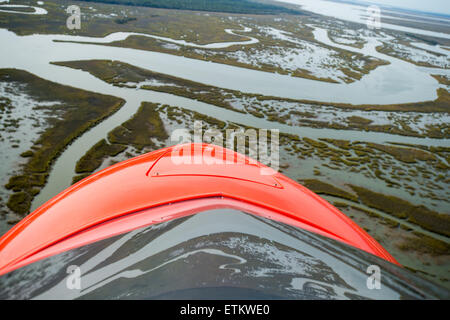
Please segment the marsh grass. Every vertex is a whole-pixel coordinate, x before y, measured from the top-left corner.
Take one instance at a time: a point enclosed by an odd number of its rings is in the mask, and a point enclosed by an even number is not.
[[[423,113],[432,112],[450,112],[450,96],[449,92],[442,88],[437,89],[438,98],[433,101],[392,105],[357,105],[334,103],[325,103],[314,101],[288,99],[277,97],[243,93],[239,91],[224,89],[139,68],[119,61],[101,60],[85,60],[81,61],[53,62],[53,64],[64,66],[86,71],[106,82],[119,86],[127,86],[131,83],[135,83],[135,87],[141,82],[149,80],[158,81],[159,85],[141,85],[142,89],[168,93],[196,100],[241,113],[249,113],[259,118],[265,118],[270,121],[286,124],[294,116],[301,116],[301,112],[294,110],[284,114],[265,106],[267,102],[281,102],[301,104],[307,104],[320,107],[329,106],[345,109],[355,109],[367,111],[384,111],[419,112]],[[312,114],[301,120],[302,123],[312,127],[321,128],[325,127],[334,129],[361,130],[420,137],[445,138],[450,137],[450,128],[445,124],[428,124],[422,133],[412,130],[405,121],[399,120],[399,126],[393,124],[373,125],[371,120],[356,116],[348,117],[346,123],[326,122],[314,120],[314,115]],[[238,109],[230,103],[230,99],[253,100],[252,106]]]
[[[353,194],[342,189],[338,188],[335,186],[316,179],[307,179],[302,181],[304,186],[318,194],[322,194],[329,195],[349,200],[356,202],[358,198],[357,197],[357,196]]]
[[[448,237],[450,236],[450,216],[447,214],[441,214],[433,211],[423,206],[416,206],[405,200],[396,197],[375,192],[359,186],[351,185],[351,187],[357,194],[362,203],[370,207],[377,209],[401,219],[406,219],[410,222],[420,226],[425,229]]]
[[[155,150],[159,147],[153,142],[153,138],[164,142],[168,137],[166,130],[157,110],[159,104],[143,102],[134,116],[119,126],[110,131],[108,135],[108,141],[102,139],[97,143],[82,157],[78,161],[76,165],[76,173],[81,174],[73,178],[74,183],[88,176],[101,166],[104,160],[109,157],[113,157],[118,155],[124,151],[130,146],[135,148],[139,152],[146,148],[146,150]]]
[[[196,82],[167,75],[136,67],[119,61],[101,60],[89,60],[85,61],[52,62],[54,64],[73,68],[89,72],[94,76],[106,82],[119,86],[131,82],[137,83],[149,80],[159,81],[162,85],[144,85],[140,88],[155,91],[168,93],[200,101],[218,106],[238,112],[244,112],[238,109],[233,108],[231,104],[224,100],[241,94],[236,91],[226,90]]]
[[[103,95],[61,85],[45,80],[25,71],[14,69],[0,69],[0,81],[25,84],[24,91],[34,99],[38,101],[59,101],[59,103],[47,107],[51,112],[58,113],[62,118],[51,122],[49,127],[43,131],[30,150],[21,154],[29,160],[23,166],[19,175],[11,177],[5,187],[15,192],[10,196],[7,205],[13,212],[20,214],[28,213],[33,198],[45,184],[52,164],[55,160],[67,146],[84,132],[115,112],[123,105],[124,100],[115,97]]]

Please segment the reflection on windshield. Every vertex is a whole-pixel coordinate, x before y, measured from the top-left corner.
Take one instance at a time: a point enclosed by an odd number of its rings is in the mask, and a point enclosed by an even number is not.
[[[418,298],[425,297],[419,288],[422,281],[397,267],[373,256],[337,242],[290,226],[231,209],[217,209],[140,229],[55,256],[14,271],[0,278],[0,298],[75,299],[134,299],[191,298],[330,299],[381,298],[385,299]],[[366,284],[367,279],[366,268],[372,264],[379,264],[383,271],[383,286],[381,290],[369,290]],[[80,289],[67,289],[67,268],[72,265],[77,266],[81,270]],[[410,286],[412,278],[419,287]],[[438,288],[434,294],[442,294]]]

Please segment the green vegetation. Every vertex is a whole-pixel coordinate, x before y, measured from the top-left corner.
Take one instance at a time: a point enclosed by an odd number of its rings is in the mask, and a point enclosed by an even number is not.
[[[123,86],[126,83],[132,82],[136,83],[153,80],[158,82],[158,85],[144,85],[140,88],[156,91],[174,94],[218,106],[238,112],[243,112],[243,111],[233,108],[231,104],[225,100],[241,94],[236,91],[226,90],[192,81],[171,76],[136,67],[119,61],[99,60],[91,60],[87,61],[79,61],[55,62],[52,64],[65,66],[86,71],[106,82],[119,86]]]
[[[303,185],[318,194],[322,194],[334,196],[346,199],[353,201],[357,201],[357,196],[344,190],[338,188],[333,185],[331,185],[321,181],[313,179],[305,179],[307,180],[303,180]]]
[[[116,23],[121,24],[125,24],[129,22],[137,20],[137,18],[133,17],[126,17],[122,18],[118,18],[113,21]]]
[[[445,85],[450,86],[450,77],[449,77],[442,75],[432,75],[432,77],[434,77],[440,84],[444,84]]]
[[[348,208],[349,206],[350,205],[344,202],[338,201],[334,201],[333,204],[335,207],[343,209],[341,208]]]
[[[421,253],[430,254],[436,256],[446,255],[450,255],[450,244],[414,231],[413,233],[417,237],[409,238],[405,241],[398,245],[399,249],[405,251],[412,251]]]
[[[376,47],[376,51],[402,60],[415,65],[423,67],[434,68],[445,68],[438,65],[434,65],[424,61],[416,61],[407,56],[404,55],[394,49],[390,43],[382,43],[384,44]],[[401,42],[399,43],[409,47],[415,48],[408,43],[403,41],[399,41]],[[425,50],[426,51],[433,55],[437,56],[441,56],[441,54]]]
[[[132,118],[110,132],[108,136],[109,141],[113,144],[133,145],[136,149],[141,150],[145,147],[156,147],[150,138],[155,138],[161,141],[165,141],[168,137],[161,119],[160,120],[159,113],[154,109],[159,105],[152,103],[144,102],[141,106],[136,114]]]
[[[157,110],[158,104],[144,102],[133,117],[111,131],[108,135],[109,144],[104,138],[96,144],[77,162],[76,169],[76,173],[81,174],[73,179],[74,183],[86,177],[100,167],[106,157],[113,157],[126,150],[128,146],[134,146],[139,152],[145,147],[155,150],[159,148],[154,143],[152,139],[156,139],[160,141],[165,141],[168,137],[166,130]]]
[[[446,90],[442,88],[438,88],[437,91],[438,98],[436,100],[412,103],[379,105],[371,104],[356,105],[343,103],[330,103],[307,100],[299,100],[283,98],[272,96],[257,95],[257,99],[260,101],[266,101],[270,100],[302,103],[314,105],[325,105],[345,109],[355,109],[368,111],[372,111],[376,110],[381,111],[389,111],[412,112],[420,112],[424,113],[435,112],[441,112],[450,113],[450,93]]]
[[[375,143],[352,142],[348,141],[332,139],[320,139],[336,146],[348,152],[346,153],[341,153],[344,151],[335,150],[328,147],[327,152],[322,151],[317,151],[318,155],[326,154],[337,164],[341,162],[347,165],[352,165],[352,163],[348,163],[348,161],[355,161],[361,164],[372,162],[370,168],[375,170],[383,165],[384,156],[380,156],[384,153],[390,155],[397,160],[407,164],[411,164],[418,163],[418,161],[425,161],[427,167],[433,166],[438,171],[448,170],[447,165],[439,159],[433,152],[442,157],[447,157],[448,151],[444,148],[438,148],[432,147],[423,149],[418,146],[412,145],[405,145],[408,147],[400,147],[389,145],[383,145]],[[353,151],[357,157],[350,157],[351,153],[347,151]],[[321,145],[322,149],[326,147],[325,145]],[[375,150],[381,151],[381,154],[376,152]],[[347,158],[343,160],[342,156],[346,156]],[[329,153],[334,151],[334,154]],[[367,157],[371,155],[370,159]],[[417,175],[417,172],[413,174]]]
[[[386,225],[391,228],[395,228],[399,227],[400,223],[396,221],[383,216],[371,210],[368,210],[359,206],[351,205],[351,209],[364,213],[364,214],[372,219],[378,219],[378,223]]]
[[[14,193],[11,195],[7,204],[8,208],[17,213],[27,213],[31,204],[31,200],[29,194],[24,192],[16,192],[18,193]]]
[[[440,161],[433,152],[442,152],[439,156],[445,156],[446,148],[429,149],[423,150],[417,147],[411,148],[406,148],[359,142],[353,142],[331,139],[322,139],[318,141],[308,138],[299,139],[298,137],[284,134],[280,134],[280,143],[291,156],[312,161],[332,170],[345,170],[349,172],[359,172],[369,178],[385,181],[388,187],[400,188],[414,195],[417,187],[408,185],[412,178],[423,187],[418,187],[423,191],[428,189],[427,194],[419,193],[422,197],[446,201],[433,194],[432,190],[442,190],[441,186],[435,184],[432,179],[439,181],[444,180],[446,176],[438,174]],[[305,186],[317,193],[337,197],[355,202],[361,202],[365,205],[379,210],[400,219],[405,219],[427,230],[446,236],[450,236],[450,216],[433,211],[423,206],[414,205],[403,199],[374,192],[364,188],[350,184],[351,180],[343,184],[349,184],[357,195],[331,184],[314,179],[299,178]],[[394,227],[398,227],[398,222],[390,219],[382,218],[380,223]],[[392,159],[384,157],[383,153],[389,154],[395,159],[404,163],[404,166],[398,166]],[[327,173],[320,172],[315,165],[313,174],[327,177]],[[434,166],[436,172],[430,172],[430,165]],[[378,214],[371,212],[369,216],[378,217]],[[426,179],[427,183],[423,185],[422,180]],[[335,146],[338,148],[331,147],[330,144]]]
[[[328,35],[330,39],[334,42],[338,44],[342,44],[336,39],[339,38],[345,38],[353,41],[353,43],[347,42],[346,45],[352,47],[359,49],[362,49],[367,41],[364,39],[354,35],[349,36],[349,34],[345,35],[345,29],[339,26],[335,27],[331,26],[328,26]]]
[[[90,149],[88,153],[81,158],[77,163],[76,168],[76,173],[90,173],[97,169],[102,164],[101,160],[107,156],[115,156],[125,150],[126,146],[119,144],[108,144],[104,138]]]
[[[159,82],[158,85],[143,85],[141,89],[146,89],[178,95],[235,111],[245,113],[245,111],[234,108],[229,101],[233,99],[256,99],[251,108],[268,101],[279,101],[322,106],[332,106],[337,108],[350,109],[389,111],[444,112],[449,112],[450,98],[448,91],[442,88],[438,88],[438,99],[432,101],[392,105],[356,105],[337,103],[327,103],[305,100],[298,100],[244,93],[238,91],[224,89],[151,71],[133,66],[119,61],[101,60],[85,60],[81,61],[53,62],[53,64],[69,67],[86,71],[106,82],[119,86],[123,86],[130,82],[138,83],[143,81],[152,80]],[[328,127],[336,129],[354,129],[417,136],[424,136],[406,129],[400,129],[392,125],[371,125],[369,119],[354,116],[348,118],[348,125],[327,124],[322,122],[315,122],[311,120],[302,120],[314,127]],[[266,115],[269,121],[277,121],[284,124],[291,114],[295,115],[296,110],[282,117],[276,112],[269,112],[267,108],[261,106],[256,110],[247,108],[247,112],[259,117]],[[447,125],[442,128],[435,126],[430,126],[427,134],[435,138],[444,138],[450,136],[450,130]]]
[[[243,33],[238,41],[244,41],[243,37],[249,36],[257,38],[259,42],[254,44],[242,46],[238,44],[225,48],[203,50],[188,46],[170,45],[166,42],[151,38],[137,35],[131,36],[124,40],[116,41],[109,43],[94,43],[100,45],[129,48],[166,53],[194,59],[203,60],[245,68],[309,79],[334,83],[338,83],[338,81],[329,77],[317,77],[308,70],[302,68],[292,69],[287,69],[277,64],[260,62],[256,63],[243,62],[237,58],[232,56],[232,54],[241,50],[250,56],[260,52],[269,52],[274,55],[283,55],[283,49],[302,50],[303,47],[288,41],[274,39],[260,32],[257,27],[249,33]],[[334,47],[324,45],[314,40],[310,29],[305,27],[300,31],[296,29],[288,29],[294,35],[316,46],[324,47],[335,52],[335,57],[340,59],[339,65],[329,65],[330,68],[337,68],[344,73],[344,77],[340,77],[344,82],[349,83],[359,80],[366,74],[380,66],[390,63],[384,60],[376,59],[353,52]],[[90,44],[92,42],[65,41],[61,41]],[[278,27],[284,30],[286,29],[285,25]],[[358,61],[361,66],[353,62]],[[242,24],[237,29],[242,29]],[[285,22],[288,26],[290,22]],[[289,21],[289,17],[285,19]]]
[[[46,107],[51,112],[57,112],[61,118],[57,120],[52,120],[50,127],[45,130],[35,142],[31,150],[22,153],[28,160],[22,168],[20,175],[11,177],[5,188],[15,191],[10,197],[7,206],[16,213],[27,214],[33,198],[45,184],[48,173],[52,164],[62,151],[75,139],[90,128],[115,112],[121,107],[124,101],[118,98],[107,96],[53,83],[21,70],[11,69],[0,69],[0,82],[18,83],[25,84],[25,92],[37,101],[60,101],[55,105]]]
[[[6,113],[12,109],[13,107],[11,103],[12,101],[8,98],[4,97],[0,97],[0,114]]]
[[[313,139],[280,133],[281,143],[281,171],[317,193],[330,196],[337,206],[366,221],[361,223],[374,236],[389,238],[385,243],[404,251],[404,256],[420,253],[435,255],[442,260],[450,253],[448,243],[423,235],[424,229],[449,237],[449,217],[438,212],[446,209],[432,209],[428,204],[440,206],[447,203],[448,172],[450,160],[450,149],[445,147],[430,147],[409,145],[397,146],[329,139]],[[90,1],[79,2],[83,15],[82,30],[70,31],[64,26],[67,15],[64,4],[49,0],[43,6],[50,13],[46,16],[15,15],[0,13],[0,28],[7,28],[21,34],[44,33],[104,36],[113,32],[141,32],[200,44],[229,41],[244,41],[246,36],[258,38],[261,42],[247,46],[237,45],[223,49],[199,49],[139,36],[134,36],[108,45],[155,51],[225,64],[317,80],[334,82],[331,78],[318,79],[306,70],[291,71],[272,65],[242,63],[229,55],[234,52],[252,53],[265,50],[269,54],[279,54],[283,48],[297,48],[294,44],[267,36],[260,27],[273,27],[291,33],[292,37],[323,46],[315,41],[310,28],[303,26],[312,21],[300,16],[244,16],[214,12],[196,12],[104,4]],[[359,105],[327,103],[258,95],[223,89],[139,68],[118,61],[95,60],[87,61],[55,62],[55,64],[83,70],[113,85],[137,88],[141,82],[148,82],[141,88],[174,94],[261,118],[293,126],[306,124],[311,127],[324,128],[367,130],[401,135],[446,138],[450,136],[448,124],[430,124],[422,134],[411,129],[413,121],[398,119],[395,115],[388,125],[378,125],[361,116],[351,116],[334,123],[321,123],[315,111],[304,111],[302,104],[349,109],[409,112],[450,112],[450,95],[447,89],[439,88],[437,100],[417,103],[384,105]],[[31,149],[21,153],[21,162],[26,162],[18,175],[11,178],[6,186],[12,193],[6,207],[17,213],[27,214],[33,198],[46,182],[48,173],[53,162],[67,145],[91,126],[118,109],[124,101],[46,82],[37,81],[16,75],[11,79],[0,74],[0,81],[15,81],[26,84],[26,92],[39,101],[60,101],[55,106],[42,107],[60,118],[52,121]],[[206,127],[223,129],[245,127],[181,108],[144,103],[132,118],[109,132],[107,139],[100,140],[77,162],[75,182],[87,177],[101,167],[165,145],[169,130],[179,126],[190,128],[193,120],[202,120]],[[329,67],[340,69],[346,76],[341,80],[351,82],[386,62],[325,46],[335,51],[343,65]],[[3,115],[5,129],[12,130],[19,124],[15,119],[6,119],[12,108],[10,101],[0,98],[0,119]],[[240,29],[244,26],[253,27],[252,32],[235,32],[243,37],[224,32],[225,28]],[[401,238],[410,235],[411,239],[402,243],[394,243],[386,234]],[[441,84],[449,85],[448,77],[433,75]],[[214,6],[235,0],[209,0]],[[197,5],[201,0],[183,1],[182,5]],[[374,185],[378,188],[388,187],[380,193],[368,190]],[[171,0],[158,5],[171,5],[177,1]],[[364,44],[356,39],[355,47],[360,47]],[[303,118],[300,124],[294,123],[296,117]],[[20,141],[13,141],[12,147],[19,146]],[[287,107],[277,102],[294,103]],[[408,191],[414,198],[403,197]],[[349,185],[355,181],[361,186]],[[399,197],[390,196],[391,191]],[[425,203],[428,207],[415,205]]]
[[[214,42],[237,41],[243,41],[248,36],[259,38],[259,43],[244,46],[236,45],[226,48],[210,49],[204,50],[187,46],[170,44],[164,41],[141,36],[131,36],[124,40],[96,45],[114,46],[161,52],[192,58],[269,72],[273,72],[322,81],[337,82],[333,78],[316,76],[309,71],[301,68],[287,70],[282,66],[272,63],[261,63],[254,64],[240,60],[229,54],[242,50],[251,55],[256,52],[270,52],[274,54],[280,54],[286,48],[298,50],[305,49],[301,46],[288,41],[274,39],[269,35],[260,32],[260,27],[266,27],[270,26],[282,29],[299,39],[307,41],[316,46],[324,47],[335,52],[334,56],[341,60],[337,65],[331,66],[339,69],[345,74],[340,79],[348,83],[361,79],[363,75],[368,73],[376,68],[389,62],[342,49],[324,45],[315,41],[310,28],[303,24],[311,22],[307,16],[289,15],[283,15],[281,19],[274,19],[273,15],[252,16],[252,31],[243,33],[235,30],[235,35],[226,33],[225,29],[241,30],[243,26],[248,26],[249,22],[245,16],[216,13],[204,13],[141,7],[137,10],[131,6],[114,6],[93,2],[94,8],[89,7],[89,3],[79,3],[84,17],[81,30],[74,32],[69,32],[54,22],[59,21],[64,26],[65,12],[59,7],[50,2],[46,8],[49,12],[47,20],[41,19],[35,23],[35,29],[31,29],[30,21],[13,16],[13,23],[4,22],[6,27],[20,34],[38,33],[76,33],[77,35],[104,36],[113,32],[133,32],[150,34],[202,44]],[[0,28],[2,25],[2,18],[0,13]],[[120,17],[116,18],[117,12],[120,12]],[[192,1],[184,3],[189,5]],[[212,4],[217,0],[211,0]]]
[[[357,193],[360,200],[366,205],[390,214],[401,219],[406,219],[411,222],[418,225],[427,230],[446,236],[450,236],[450,216],[447,214],[441,214],[430,210],[423,206],[416,206],[402,199],[392,196],[377,193],[362,187],[351,185],[351,188]]]
[[[355,202],[361,201],[365,205],[389,214],[400,219],[405,219],[412,223],[420,226],[426,230],[446,236],[450,236],[450,216],[432,211],[423,206],[416,206],[402,199],[395,197],[374,192],[359,186],[350,185],[352,189],[356,192],[357,196],[333,185],[314,179],[306,179],[302,181],[305,186],[318,194],[328,195],[345,199]],[[394,220],[383,218],[374,212],[359,207],[351,206],[351,207],[367,214],[371,217],[383,219],[383,223],[390,225],[392,227],[396,227],[400,224]],[[348,204],[337,201],[336,205],[343,208],[349,207]]]
[[[167,105],[163,105],[161,109],[167,113],[168,119],[179,122],[177,117],[182,116],[185,120],[189,119],[194,120],[200,120],[209,125],[219,129],[224,129],[226,125],[224,121],[193,111]]]
[[[352,116],[347,118],[347,121],[351,124],[359,126],[366,126],[373,122],[372,120],[357,116]]]
[[[36,11],[32,8],[30,7],[9,7],[5,8],[1,8],[4,10],[19,12],[31,13]]]
[[[81,30],[69,30],[66,26],[66,20],[68,16],[66,9],[71,3],[64,4],[59,1],[48,0],[41,6],[49,12],[45,15],[31,15],[4,13],[0,11],[0,28],[5,28],[20,35],[41,34],[71,34],[102,37],[114,32],[134,32],[147,33],[177,39],[183,39],[190,42],[203,43],[230,41],[242,41],[241,37],[223,32],[227,28],[241,28],[238,22],[227,20],[230,14],[220,13],[201,13],[168,9],[116,5],[94,2],[76,2],[82,13],[82,19]],[[122,22],[127,21],[126,23],[116,23],[115,20]],[[21,2],[27,4],[26,0]]]
[[[360,121],[356,120],[351,116],[343,121],[323,121],[305,118],[301,115],[299,119],[292,118],[291,115],[296,116],[298,113],[294,110],[281,116],[275,112],[268,112],[264,110],[263,112],[270,121],[276,121],[284,124],[299,125],[304,125],[316,128],[330,128],[338,130],[354,130],[380,132],[398,135],[418,137],[425,137],[441,139],[446,139],[450,138],[450,128],[447,123],[440,123],[436,124],[430,123],[426,124],[419,129],[413,130],[407,123],[414,123],[413,117],[408,120],[390,120],[392,123],[382,124],[364,124],[362,118]],[[369,119],[365,119],[369,123],[372,121]],[[259,112],[253,110],[251,112]]]
[[[32,157],[34,153],[32,152],[34,151],[29,150],[24,152],[21,154],[21,157],[28,158],[28,157]]]
[[[145,147],[146,151],[159,149],[159,146],[155,145],[154,140],[164,143],[168,137],[164,124],[159,113],[166,113],[167,117],[170,122],[182,123],[181,119],[188,121],[200,120],[209,127],[213,127],[221,129],[225,128],[226,123],[222,121],[197,112],[167,105],[161,106],[153,103],[143,102],[140,108],[132,118],[112,130],[108,135],[108,143],[104,138],[96,144],[77,162],[76,171],[79,175],[73,177],[73,184],[87,177],[100,167],[107,158],[114,157],[123,152],[129,147],[134,147],[139,154]],[[127,151],[124,158],[130,158],[136,155]]]
[[[283,13],[296,14],[300,14],[299,11],[276,5],[272,5],[246,0],[192,0],[188,1],[178,0],[166,0],[162,1],[158,0],[80,0],[86,2],[97,2],[113,4],[139,6],[143,6],[157,8],[204,11],[249,14],[278,14]]]
[[[384,152],[391,155],[398,160],[407,163],[413,163],[418,160],[423,161],[437,161],[436,157],[432,154],[428,152],[419,149],[411,148],[405,148],[378,144],[374,143],[366,143],[367,146]]]
[[[85,173],[83,174],[77,175],[72,178],[72,184],[74,184],[91,175],[91,173]]]

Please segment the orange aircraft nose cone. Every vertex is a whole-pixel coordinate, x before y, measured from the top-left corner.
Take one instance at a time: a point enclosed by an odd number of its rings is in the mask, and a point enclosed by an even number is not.
[[[203,199],[203,203],[218,197],[231,200],[234,206],[241,204],[243,208],[249,206],[271,212],[270,217],[275,220],[280,220],[340,241],[398,264],[388,252],[362,229],[337,209],[311,191],[283,175],[245,156],[221,147],[205,144],[188,144],[162,149],[113,165],[82,180],[60,193],[23,219],[0,239],[0,275],[58,252],[71,249],[86,243],[87,232],[91,241],[127,230],[139,227],[128,220],[126,226],[119,219],[134,213],[145,212],[149,216],[149,209],[177,203],[179,207],[188,206],[189,201]],[[105,229],[105,223],[114,221],[114,228]],[[99,235],[96,239],[96,229]],[[156,223],[151,221],[146,224]]]

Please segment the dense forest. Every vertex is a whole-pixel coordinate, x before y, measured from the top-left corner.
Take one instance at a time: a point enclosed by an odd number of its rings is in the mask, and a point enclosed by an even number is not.
[[[80,1],[95,2],[126,5],[141,6],[160,8],[173,9],[190,10],[207,11],[218,12],[237,13],[254,14],[277,14],[281,13],[298,14],[301,12],[281,6],[255,2],[248,0],[163,0],[165,1],[157,0],[82,0]]]

